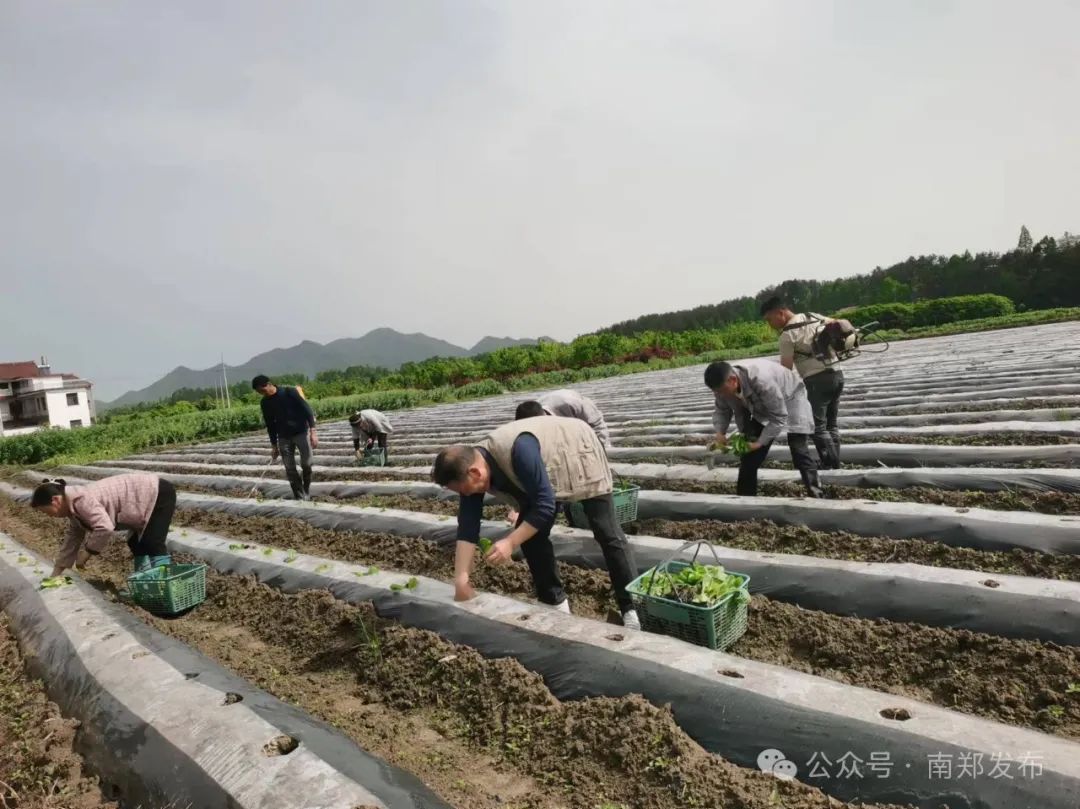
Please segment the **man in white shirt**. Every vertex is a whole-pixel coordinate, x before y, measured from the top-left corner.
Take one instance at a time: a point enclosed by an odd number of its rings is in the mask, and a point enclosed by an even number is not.
[[[775,296],[766,300],[761,307],[761,313],[766,322],[780,333],[779,342],[780,363],[785,367],[796,370],[804,381],[814,420],[813,440],[818,452],[822,468],[835,469],[840,468],[840,434],[838,428],[838,409],[844,386],[844,372],[835,364],[826,364],[816,356],[813,341],[822,328],[833,320],[814,313],[797,314],[780,298]]]

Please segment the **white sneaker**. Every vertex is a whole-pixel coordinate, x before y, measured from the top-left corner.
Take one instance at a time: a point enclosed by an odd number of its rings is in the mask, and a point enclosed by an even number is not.
[[[641,630],[641,625],[637,613],[633,608],[623,613],[622,616],[623,624],[624,628],[635,630]]]
[[[570,604],[568,599],[564,599],[561,603],[552,606],[553,609],[562,612],[566,614],[571,614]]]

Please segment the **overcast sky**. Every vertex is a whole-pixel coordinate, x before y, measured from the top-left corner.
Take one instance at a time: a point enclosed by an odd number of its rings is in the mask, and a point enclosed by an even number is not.
[[[486,334],[567,338],[635,315],[717,302],[795,276],[823,279],[865,271],[920,253],[1011,248],[1023,222],[1035,236],[1080,230],[1080,3],[1009,0],[798,2],[584,0],[217,2],[1,0],[0,5],[0,104],[7,118],[0,130],[0,362],[47,354],[56,368],[93,379],[101,399],[143,386],[179,364],[239,363],[271,347],[354,336],[383,325],[469,344]]]

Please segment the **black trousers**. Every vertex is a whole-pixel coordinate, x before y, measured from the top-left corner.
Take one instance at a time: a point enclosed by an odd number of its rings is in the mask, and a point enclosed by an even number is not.
[[[736,493],[741,496],[753,496],[757,495],[758,471],[767,458],[772,442],[741,457]],[[809,451],[809,435],[788,433],[788,444],[794,467],[801,472],[817,471],[818,465]],[[746,435],[747,440],[756,441],[764,428],[759,422],[752,421]]]
[[[622,613],[633,607],[626,589],[627,585],[636,577],[636,567],[630,547],[617,519],[612,494],[581,501],[591,530],[602,551],[619,608]],[[566,597],[558,570],[549,527],[522,544],[521,549],[530,570],[538,600],[544,603],[553,605],[561,603]],[[517,525],[521,524],[523,517],[519,516]],[[528,509],[523,506],[522,514]]]
[[[840,399],[844,389],[844,373],[838,369],[827,369],[811,376],[804,380],[814,419],[814,431],[813,440],[824,468],[839,468],[840,459],[840,434],[838,428],[838,414]]]
[[[378,448],[387,449],[388,433],[377,433],[374,440],[377,441]],[[360,438],[353,438],[354,450],[360,450]]]
[[[148,523],[141,536],[133,536],[127,541],[133,556],[163,556],[168,554],[166,543],[167,536],[176,505],[176,490],[170,482],[160,478],[158,495]]]

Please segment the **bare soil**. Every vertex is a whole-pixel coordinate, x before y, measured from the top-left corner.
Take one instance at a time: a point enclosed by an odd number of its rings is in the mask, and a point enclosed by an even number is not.
[[[82,758],[73,750],[79,722],[63,716],[58,708],[48,697],[41,682],[27,676],[21,653],[6,616],[0,613],[0,806],[9,809],[116,809],[119,804],[105,799],[96,778],[84,770]]]
[[[800,526],[782,526],[766,520],[727,523],[715,520],[676,521],[652,519],[626,525],[627,532],[678,539],[704,539],[720,545],[769,553],[785,553],[853,561],[906,563],[1062,580],[1080,581],[1080,556],[1037,553],[1018,549],[1007,552],[994,552],[955,547],[919,539],[899,539],[884,537],[866,537],[843,532],[819,532]]]
[[[911,502],[963,508],[982,508],[1007,511],[1020,511],[1060,515],[1080,515],[1080,494],[1064,492],[1044,492],[1025,490],[994,492],[937,489],[928,487],[890,488],[883,487],[869,488],[826,485],[824,489],[827,499],[857,499],[887,502]],[[707,482],[655,479],[628,479],[645,489],[718,494],[735,494],[736,484],[727,482]],[[800,484],[762,481],[757,488],[761,496],[792,497],[805,497],[805,490]]]
[[[980,634],[961,630],[847,617],[806,610],[757,595],[754,599],[748,633],[730,650],[735,654],[890,693],[910,696],[968,713],[1066,736],[1080,737],[1080,695],[1069,691],[1072,684],[1080,684],[1080,648]],[[180,514],[178,521],[220,534],[339,559],[448,580],[452,575],[452,553],[423,540],[353,532],[322,531],[297,520],[240,517],[187,511]],[[606,572],[560,565],[575,613],[610,620],[616,613]],[[532,585],[523,563],[500,568],[478,567],[476,587],[518,597],[532,597]],[[23,511],[6,519],[25,530],[27,521],[48,519]],[[53,528],[46,522],[37,526],[38,534]]]
[[[679,729],[669,712],[637,696],[559,702],[536,675],[509,658],[487,659],[468,647],[447,642],[430,632],[408,628],[376,617],[370,607],[344,604],[322,590],[288,595],[249,579],[209,573],[207,601],[183,617],[166,621],[135,610],[150,625],[181,640],[264,689],[335,725],[365,748],[414,773],[458,809],[590,809],[622,807],[665,809],[676,805],[709,809],[814,809],[843,806],[814,788],[735,766],[703,750]],[[0,522],[27,545],[54,547],[54,526],[7,503],[0,512]],[[130,561],[121,543],[113,543],[85,576],[109,597],[122,585]],[[867,809],[900,809],[873,803]]]

